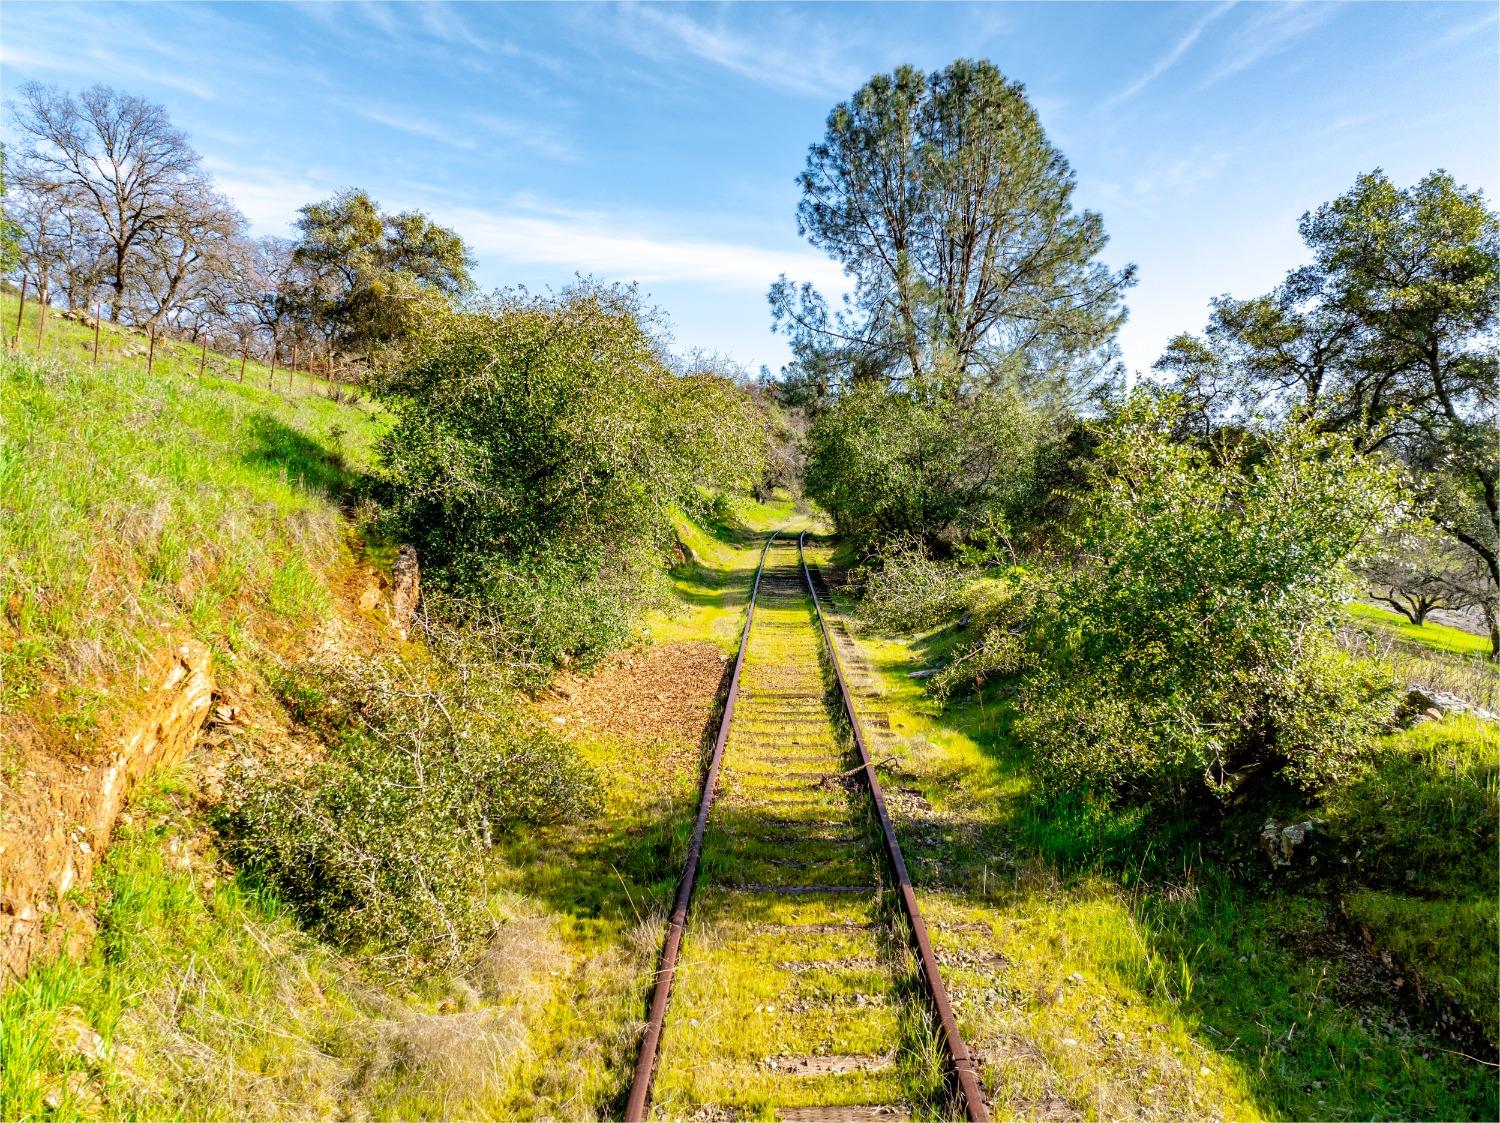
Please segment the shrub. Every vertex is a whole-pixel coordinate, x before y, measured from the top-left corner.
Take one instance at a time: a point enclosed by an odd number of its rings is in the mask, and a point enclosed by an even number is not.
[[[1348,773],[1393,703],[1389,676],[1338,651],[1335,631],[1352,570],[1371,542],[1405,517],[1396,477],[1344,439],[1291,424],[1258,447],[1229,451],[1173,441],[1181,410],[1174,401],[1136,396],[1104,430],[1091,489],[1079,504],[1070,563],[1040,590],[1032,619],[1017,732],[1035,747],[1045,787],[1085,787],[1108,797],[1128,793],[1147,802],[1169,803],[1205,785],[1223,795],[1253,775],[1277,775],[1306,788]]]
[[[457,310],[435,310],[414,338],[408,359],[379,383],[396,419],[380,450],[390,489],[389,517],[399,533],[417,547],[434,577],[463,603],[482,605],[506,635],[535,637],[539,658],[586,661],[619,641],[671,548],[673,508],[698,509],[705,489],[747,485],[763,474],[764,438],[762,418],[740,386],[712,373],[673,374],[632,290],[585,283],[554,298],[506,292]]]
[[[901,632],[923,631],[960,614],[964,589],[972,573],[956,566],[935,561],[918,538],[902,537],[886,550],[876,566],[870,569],[864,581],[862,610],[867,619],[878,628]]]
[[[243,757],[227,777],[223,821],[230,857],[289,904],[309,927],[331,941],[380,954],[404,970],[457,964],[472,953],[486,930],[485,891],[486,851],[496,834],[519,824],[551,821],[584,810],[590,803],[589,774],[568,747],[515,715],[499,690],[494,667],[473,660],[471,650],[451,641],[439,642],[430,667],[418,667],[393,656],[348,663],[322,660],[285,674],[277,686],[295,722],[324,747],[319,760],[297,774]]]
[[[840,535],[862,550],[907,536],[919,539],[928,547],[949,551],[977,527],[1006,525],[1031,496],[1042,423],[1013,392],[997,389],[963,390],[936,378],[898,391],[868,384],[843,393],[814,423],[807,438],[807,490],[832,516]]]

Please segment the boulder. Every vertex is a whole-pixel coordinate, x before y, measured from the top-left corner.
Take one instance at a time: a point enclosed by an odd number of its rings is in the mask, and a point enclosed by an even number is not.
[[[1265,822],[1259,834],[1259,845],[1275,870],[1290,867],[1293,863],[1296,852],[1305,845],[1310,834],[1322,824],[1322,820],[1311,819],[1298,823],[1283,823],[1273,817]]]
[[[394,623],[403,640],[409,639],[410,630],[420,599],[420,573],[416,551],[411,545],[401,545],[392,569],[392,604]]]
[[[1400,707],[1400,715],[1409,722],[1435,719],[1452,713],[1467,714],[1480,720],[1493,722],[1500,721],[1500,716],[1484,708],[1474,705],[1456,694],[1431,689],[1417,683],[1411,683]]]

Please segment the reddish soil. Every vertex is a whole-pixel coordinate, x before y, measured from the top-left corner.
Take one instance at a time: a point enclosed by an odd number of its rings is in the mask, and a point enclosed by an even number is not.
[[[689,750],[697,747],[711,728],[718,709],[717,699],[732,662],[713,643],[695,642],[639,649],[617,656],[586,678],[563,674],[537,706],[565,732],[615,735],[635,742],[668,742]]]

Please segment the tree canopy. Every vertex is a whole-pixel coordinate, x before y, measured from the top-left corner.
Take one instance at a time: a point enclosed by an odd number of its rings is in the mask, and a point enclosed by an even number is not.
[[[940,367],[960,372],[966,383],[1077,384],[1106,367],[1114,334],[1123,319],[1122,292],[1133,282],[1133,266],[1113,272],[1098,260],[1107,240],[1098,214],[1073,210],[1074,175],[1064,156],[1050,143],[1020,84],[1007,80],[990,62],[959,60],[929,76],[907,65],[873,79],[830,113],[824,138],[812,146],[800,181],[799,232],[842,264],[855,289],[842,308],[832,312],[823,294],[782,277],[769,293],[774,322],[791,337],[795,358],[792,379],[832,385],[869,380],[900,384],[930,375]]]
[[[1299,229],[1314,258],[1270,293],[1250,299],[1217,298],[1204,339],[1184,334],[1173,340],[1157,366],[1194,405],[1202,425],[1273,423],[1304,416],[1325,430],[1346,432],[1363,451],[1394,454],[1409,468],[1434,521],[1467,551],[1487,591],[1477,598],[1489,616],[1493,640],[1500,650],[1500,430],[1497,426],[1497,328],[1500,324],[1500,220],[1482,197],[1439,170],[1403,190],[1378,170],[1359,177],[1349,192],[1303,216]]]
[[[414,312],[433,300],[453,300],[470,291],[472,258],[460,236],[419,212],[385,213],[365,191],[350,189],[301,209],[293,261],[303,272],[294,298],[303,314],[319,325],[331,342],[365,355],[403,335],[411,326]]]

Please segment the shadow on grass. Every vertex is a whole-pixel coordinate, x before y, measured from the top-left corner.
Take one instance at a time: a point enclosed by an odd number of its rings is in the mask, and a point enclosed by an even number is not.
[[[347,500],[355,497],[367,489],[371,481],[365,474],[350,467],[336,448],[331,448],[265,412],[256,412],[247,419],[251,445],[242,458],[245,463],[275,473],[335,500]]]

